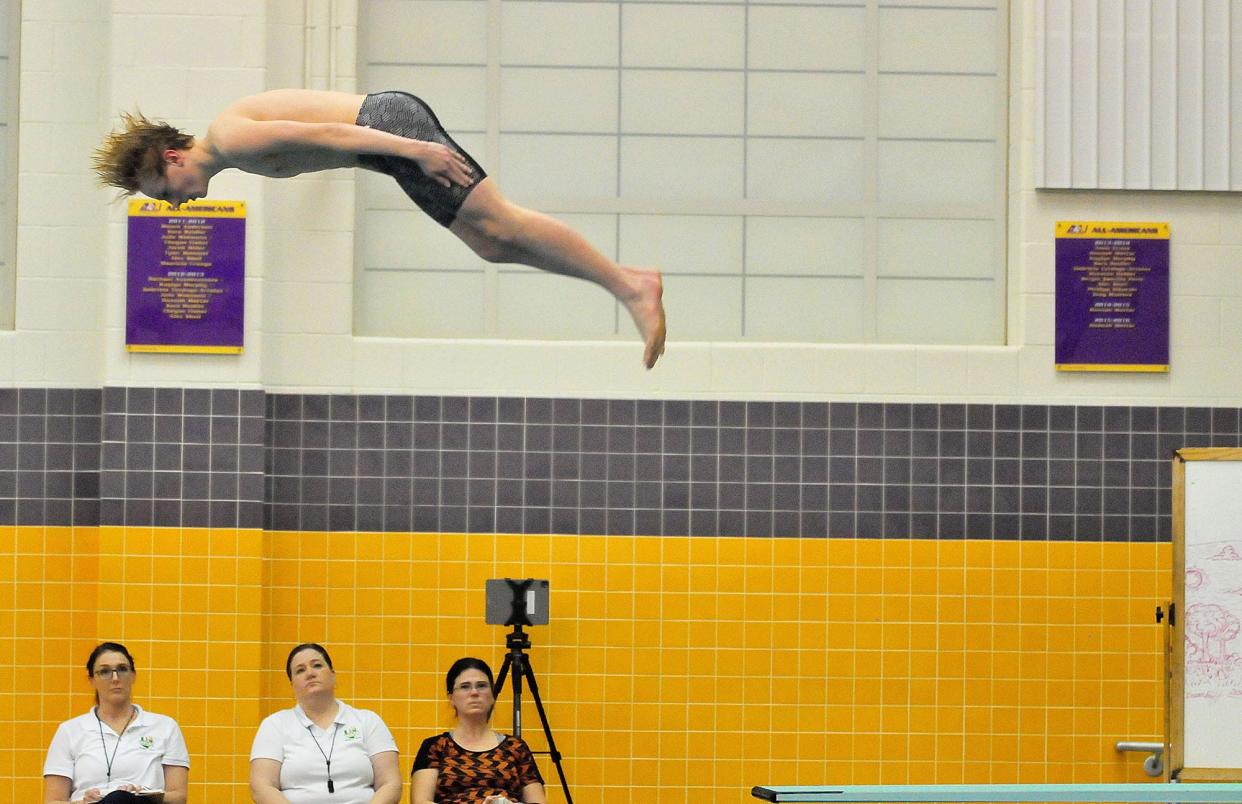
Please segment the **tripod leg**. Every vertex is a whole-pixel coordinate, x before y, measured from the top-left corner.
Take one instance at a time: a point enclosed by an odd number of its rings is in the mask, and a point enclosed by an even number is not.
[[[506,655],[496,679],[493,689],[493,697],[498,697],[503,689],[506,677],[510,669],[512,662],[512,655]]]
[[[572,804],[572,798],[561,761],[561,755],[556,746],[538,688],[533,669],[527,659],[522,667],[538,712],[549,747],[549,755],[553,761],[558,773],[567,803]]]
[[[525,658],[521,653],[512,654],[507,661],[511,660],[513,669],[512,676],[513,687],[512,702],[513,718],[512,723],[514,736],[521,738],[522,728],[522,715],[521,711],[522,693],[522,681],[524,676]]]

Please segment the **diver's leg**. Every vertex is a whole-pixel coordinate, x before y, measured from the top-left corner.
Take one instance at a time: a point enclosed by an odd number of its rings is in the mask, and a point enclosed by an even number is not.
[[[488,178],[476,185],[458,211],[450,230],[487,261],[518,263],[594,282],[612,293],[628,310],[645,341],[644,364],[650,369],[664,351],[666,328],[662,297],[662,279],[658,270],[622,266],[606,257],[569,226],[551,217],[519,206],[502,196],[492,179]]]

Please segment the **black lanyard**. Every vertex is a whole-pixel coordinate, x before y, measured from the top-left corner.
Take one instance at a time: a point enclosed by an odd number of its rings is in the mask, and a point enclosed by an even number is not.
[[[331,775],[331,758],[334,752],[336,735],[339,728],[340,723],[335,723],[329,752],[325,754],[322,748],[313,732],[313,725],[308,725],[307,728],[318,750],[325,759],[327,770],[327,789],[330,794],[334,792],[334,784]]]
[[[99,718],[97,708],[92,711],[96,717],[99,728],[101,742],[106,764],[107,776],[107,780],[110,785],[111,779],[111,773],[114,761],[118,752],[121,738],[132,722],[136,713],[131,707],[131,714],[124,727],[118,735],[117,743],[112,753],[111,757],[109,757],[107,750],[102,727],[102,720]]]

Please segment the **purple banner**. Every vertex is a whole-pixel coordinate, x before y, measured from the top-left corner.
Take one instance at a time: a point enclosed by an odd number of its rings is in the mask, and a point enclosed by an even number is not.
[[[165,202],[137,199],[130,201],[128,231],[127,348],[131,351],[241,353],[244,336],[245,202],[236,201],[195,201],[173,211]]]
[[[1169,369],[1169,231],[1167,223],[1058,222],[1056,244],[1056,325],[1055,360],[1058,370],[1163,372]]]

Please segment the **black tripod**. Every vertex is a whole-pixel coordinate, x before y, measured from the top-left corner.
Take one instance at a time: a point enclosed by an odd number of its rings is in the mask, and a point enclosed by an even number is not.
[[[494,687],[496,698],[500,695],[507,675],[512,667],[513,673],[513,732],[515,737],[521,737],[521,711],[522,681],[524,677],[529,684],[549,747],[548,754],[555,765],[568,804],[572,804],[572,799],[561,761],[561,754],[556,748],[549,722],[542,702],[533,669],[525,652],[531,647],[529,637],[524,633],[522,624],[514,624],[512,632],[507,635],[506,644],[508,652],[503,662]]]

